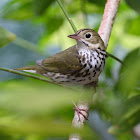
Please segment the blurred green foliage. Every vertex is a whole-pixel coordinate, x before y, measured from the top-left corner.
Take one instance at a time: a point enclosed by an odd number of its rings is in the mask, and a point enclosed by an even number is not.
[[[139,9],[140,5],[139,0],[125,0],[127,1],[122,0],[120,4],[118,12],[111,36],[108,48],[108,51],[112,53],[124,61],[125,65],[121,65],[111,58],[108,58],[106,64],[105,69],[99,80],[98,92],[93,97],[91,109],[96,110],[104,121],[111,123],[108,132],[114,134],[114,139],[125,140],[135,139],[132,133],[129,133],[133,130],[134,126],[140,123],[140,40],[140,32],[139,28],[140,20]],[[71,127],[71,121],[73,117],[72,104],[72,98],[76,103],[81,96],[81,89],[76,89],[72,90],[41,82],[42,81],[27,79],[19,79],[21,77],[6,81],[1,81],[0,86],[0,139],[5,140],[51,140],[51,138],[59,139],[68,139],[69,134],[75,132],[81,133],[84,139],[88,140],[97,139],[103,139],[101,135],[87,125],[86,125],[84,130],[76,130]],[[26,47],[27,51],[33,54],[32,50],[43,55],[46,50],[48,55],[49,49],[53,52],[58,44],[64,49],[69,47],[75,43],[65,37],[73,32],[56,1],[48,0],[9,0],[2,8],[0,11],[1,18],[6,20],[7,22],[12,21],[21,23],[24,21],[31,21],[32,25],[36,27],[41,26],[45,28],[43,29],[37,45],[30,44],[22,39],[17,38],[14,43],[21,47]],[[78,29],[83,28],[92,28],[97,31],[100,24],[106,0],[102,0],[98,1],[94,0],[62,0],[63,3],[68,12],[71,16]],[[14,40],[16,36],[0,26],[0,47],[2,47]],[[91,99],[91,92],[86,92],[86,98],[87,100]],[[8,54],[7,56],[8,60],[7,63],[11,66],[12,65]],[[38,33],[31,32],[32,37],[33,36]],[[28,64],[33,62],[28,59]],[[20,65],[23,66],[23,58]],[[10,50],[5,47],[6,52]],[[27,30],[24,26],[25,33]]]
[[[13,34],[4,29],[5,28],[0,27],[0,41],[1,39],[0,44],[0,48],[8,44],[14,40],[16,39],[16,35]]]

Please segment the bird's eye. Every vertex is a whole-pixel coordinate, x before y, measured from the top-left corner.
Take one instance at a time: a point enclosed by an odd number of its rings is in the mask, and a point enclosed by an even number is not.
[[[88,32],[86,35],[86,38],[90,38],[91,36],[90,32],[89,34]]]

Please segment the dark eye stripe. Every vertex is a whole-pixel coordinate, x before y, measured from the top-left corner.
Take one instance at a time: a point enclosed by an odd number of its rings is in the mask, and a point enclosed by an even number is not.
[[[91,30],[89,29],[82,29],[78,31],[77,34],[77,35],[82,31],[87,30]]]

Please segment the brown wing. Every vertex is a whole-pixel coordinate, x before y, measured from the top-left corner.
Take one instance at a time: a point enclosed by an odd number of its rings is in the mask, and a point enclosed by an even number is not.
[[[69,74],[82,69],[82,66],[80,62],[79,63],[78,52],[77,54],[78,50],[76,47],[77,46],[73,46],[65,50],[50,57],[49,57],[42,61],[42,68],[48,71],[58,73]]]

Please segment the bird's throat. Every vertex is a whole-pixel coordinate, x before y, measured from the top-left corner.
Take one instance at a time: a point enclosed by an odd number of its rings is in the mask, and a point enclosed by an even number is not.
[[[81,41],[77,41],[77,48],[91,49],[95,49],[94,50],[99,48],[100,47],[100,43],[93,44],[89,42],[84,40],[85,39],[81,39]]]
[[[87,43],[86,45],[85,43],[81,41],[77,41],[77,48],[88,49]]]

